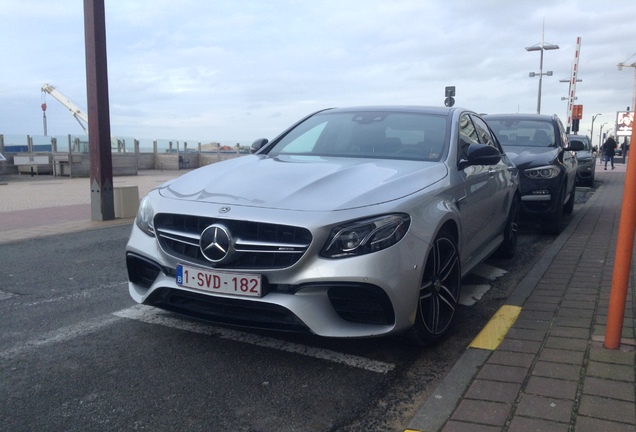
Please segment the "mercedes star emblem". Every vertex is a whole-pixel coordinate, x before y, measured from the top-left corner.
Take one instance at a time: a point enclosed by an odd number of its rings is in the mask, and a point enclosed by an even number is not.
[[[221,225],[215,224],[206,228],[202,233],[200,239],[200,249],[205,258],[214,263],[219,263],[227,259],[231,252],[232,242],[228,229]]]

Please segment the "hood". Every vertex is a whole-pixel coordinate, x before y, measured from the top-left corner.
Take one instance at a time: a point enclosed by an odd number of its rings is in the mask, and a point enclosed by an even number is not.
[[[513,146],[504,146],[504,150],[513,163],[520,169],[524,169],[542,166],[551,164],[557,159],[561,149],[554,147],[535,147]]]
[[[340,158],[327,158],[316,156],[288,156],[272,158],[260,155],[249,155],[199,168],[168,183],[159,188],[159,194],[168,198],[228,205],[241,205],[265,208],[307,211],[325,211],[342,210],[373,205],[399,199],[435,184],[448,175],[446,166],[441,163],[398,160]]]

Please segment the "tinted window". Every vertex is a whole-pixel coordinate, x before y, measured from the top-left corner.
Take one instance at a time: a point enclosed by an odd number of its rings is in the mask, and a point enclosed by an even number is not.
[[[495,139],[493,138],[489,129],[485,122],[480,118],[476,116],[471,116],[477,130],[480,141],[483,144],[489,145],[494,147],[498,147],[495,142]]]
[[[578,141],[584,144],[584,149],[588,151],[592,151],[592,147],[589,138],[586,136],[575,135],[571,135],[567,137],[570,143],[574,142],[572,141]]]
[[[500,120],[488,118],[487,120],[488,124],[492,129],[503,146],[523,146],[544,147],[553,146],[557,140],[556,140],[553,126],[551,122],[531,120],[507,119]]]
[[[467,154],[468,148],[471,144],[475,143],[479,143],[479,139],[478,135],[477,130],[470,117],[467,113],[461,114],[459,125],[458,161],[465,159],[467,159]]]
[[[286,154],[355,157],[367,157],[424,160],[440,160],[446,149],[447,117],[442,115],[425,114],[406,112],[379,111],[375,112],[335,112],[325,111],[312,116],[295,127],[276,143],[268,153],[272,156]]]

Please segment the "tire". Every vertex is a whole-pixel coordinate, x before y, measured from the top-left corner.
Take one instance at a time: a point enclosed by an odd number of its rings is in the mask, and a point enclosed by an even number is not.
[[[565,184],[563,190],[558,198],[555,211],[550,219],[546,220],[543,226],[543,231],[548,234],[555,235],[560,234],[562,217],[564,208],[563,197],[565,193],[565,189],[566,185]]]
[[[520,214],[520,201],[519,196],[515,195],[512,202],[504,231],[504,240],[495,253],[496,257],[508,259],[513,258],[516,252],[518,237],[518,230]]]
[[[418,298],[417,312],[415,322],[410,337],[419,345],[432,345],[442,340],[451,327],[454,319],[459,298],[461,274],[459,254],[456,237],[448,230],[442,229],[434,241],[430,252],[425,263],[423,276]]]
[[[576,186],[574,183],[573,185],[568,202],[564,205],[563,209],[563,213],[566,214],[570,214],[573,212],[575,201]]]

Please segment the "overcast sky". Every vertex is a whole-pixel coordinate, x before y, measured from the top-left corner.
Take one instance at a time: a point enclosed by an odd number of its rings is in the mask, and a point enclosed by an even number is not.
[[[544,53],[544,72],[555,72],[543,79],[541,114],[557,114],[566,124],[568,83],[558,82],[571,76],[577,37],[581,38],[577,103],[584,105],[580,133],[589,134],[593,114],[601,113],[593,127],[596,141],[602,123],[606,131],[614,126],[616,113],[632,105],[636,68],[616,69],[617,62],[636,63],[636,1],[542,0],[293,0],[215,1],[186,0],[105,0],[111,132],[116,136],[248,144],[260,137],[272,138],[304,115],[326,107],[380,104],[443,105],[445,86],[456,86],[456,104],[482,113],[536,112],[539,78],[529,78],[529,72],[539,72],[540,54],[524,48],[541,43],[543,22],[545,42],[558,45],[561,49]],[[83,109],[87,108],[86,95],[83,1],[3,0],[0,4],[0,50],[3,60],[0,75],[0,134],[43,135],[41,86],[48,82]],[[48,135],[83,134],[82,129],[66,108],[49,95],[46,99]]]

